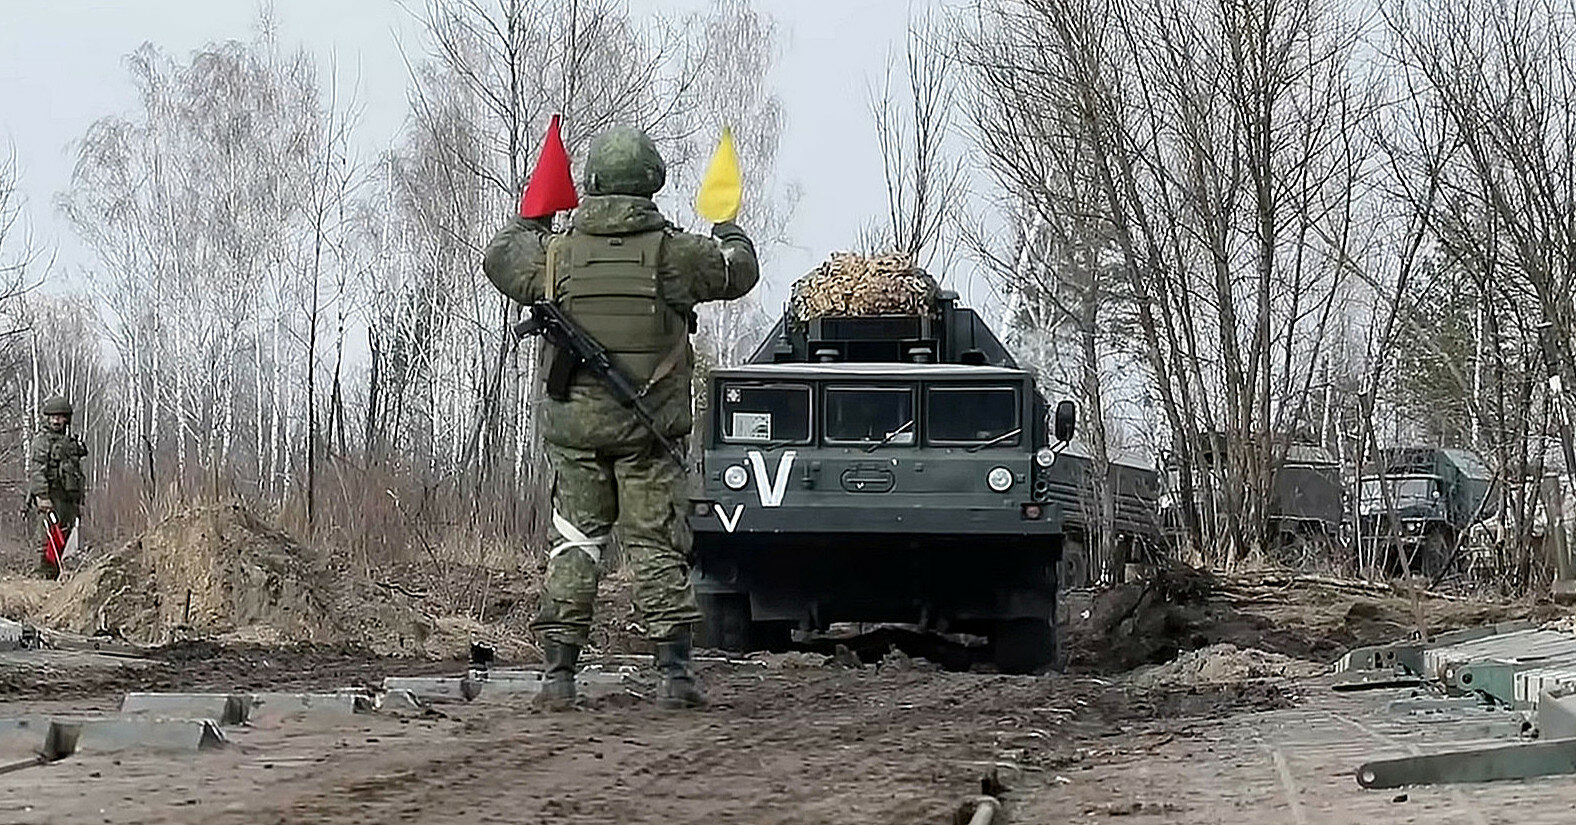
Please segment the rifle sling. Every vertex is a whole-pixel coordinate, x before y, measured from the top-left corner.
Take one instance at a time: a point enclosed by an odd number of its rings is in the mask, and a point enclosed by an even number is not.
[[[660,363],[655,368],[651,377],[639,391],[638,397],[645,397],[657,383],[675,370],[687,355],[689,342],[687,336],[678,340],[676,345]]]
[[[548,240],[546,248],[545,273],[545,283],[544,287],[545,299],[550,302],[556,302],[556,266],[562,242],[564,235],[553,234]]]

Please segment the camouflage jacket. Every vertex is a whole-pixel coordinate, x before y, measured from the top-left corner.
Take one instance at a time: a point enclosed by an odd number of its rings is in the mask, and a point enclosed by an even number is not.
[[[28,455],[28,495],[35,497],[61,498],[80,501],[86,490],[86,479],[81,460],[87,455],[87,449],[79,437],[69,431],[57,433],[45,430],[34,437],[30,444]]]
[[[663,300],[677,312],[687,315],[698,303],[739,298],[752,290],[759,278],[758,262],[751,240],[733,223],[718,224],[712,238],[681,231],[668,224],[650,198],[624,195],[587,196],[573,214],[571,234],[626,235],[661,229],[667,232],[659,265],[659,284]],[[593,374],[578,374],[567,401],[543,400],[544,437],[554,444],[587,449],[634,444],[650,439],[645,428],[630,411],[617,403]],[[484,256],[484,271],[495,287],[508,297],[525,305],[545,297],[547,244],[553,234],[539,221],[514,218],[490,241]],[[692,429],[691,389],[692,351],[682,364],[652,387],[646,398],[666,436],[678,438]]]

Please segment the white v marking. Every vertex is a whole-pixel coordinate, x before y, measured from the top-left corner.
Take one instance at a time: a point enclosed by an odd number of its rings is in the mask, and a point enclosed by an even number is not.
[[[780,456],[774,478],[769,481],[766,476],[765,459],[759,450],[751,450],[746,454],[753,469],[756,487],[761,506],[768,508],[780,507],[785,495],[787,482],[796,456],[796,451],[787,450]]]
[[[724,513],[722,507],[715,507],[714,510],[722,526],[727,533],[731,533],[735,532],[743,513],[745,506],[742,502],[735,506],[734,513],[730,516]]]

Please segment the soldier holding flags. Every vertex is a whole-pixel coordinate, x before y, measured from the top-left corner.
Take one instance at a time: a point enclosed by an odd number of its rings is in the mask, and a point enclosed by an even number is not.
[[[691,432],[694,307],[703,302],[740,298],[754,288],[760,274],[753,242],[735,222],[740,196],[738,166],[726,131],[697,203],[698,212],[713,222],[711,238],[678,230],[664,218],[651,198],[666,184],[666,165],[648,135],[632,126],[615,126],[593,139],[585,165],[585,199],[577,198],[555,115],[518,213],[487,245],[483,271],[503,294],[525,305],[547,300],[611,355],[614,365],[637,389],[656,426],[648,425],[589,369],[578,369],[566,384],[541,402],[543,434],[554,472],[550,545],[540,613],[532,626],[542,640],[547,669],[539,701],[550,707],[567,707],[576,698],[574,677],[581,648],[587,643],[604,549],[615,527],[636,579],[635,604],[655,645],[665,707],[696,707],[705,702],[690,669],[691,626],[702,618],[690,581],[685,513],[685,470],[662,446],[663,439],[681,440]],[[544,345],[541,375],[554,373],[554,360],[571,356]],[[567,233],[551,230],[554,213],[574,209]],[[574,363],[558,363],[559,376]]]

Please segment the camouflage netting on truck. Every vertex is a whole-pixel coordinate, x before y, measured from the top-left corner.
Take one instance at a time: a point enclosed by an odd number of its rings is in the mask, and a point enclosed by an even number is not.
[[[870,256],[840,251],[794,283],[790,303],[791,316],[799,323],[826,316],[925,315],[934,313],[939,286],[925,271],[914,266],[907,254],[887,253]]]

